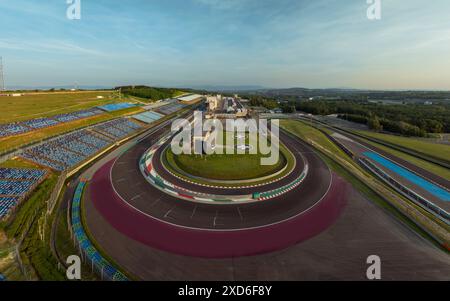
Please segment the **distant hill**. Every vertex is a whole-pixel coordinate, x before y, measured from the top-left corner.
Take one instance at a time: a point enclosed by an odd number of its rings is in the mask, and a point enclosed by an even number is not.
[[[63,89],[66,90],[74,89],[76,87],[73,85],[63,85],[59,86],[8,86],[6,90],[11,91],[18,90],[16,91],[35,90],[48,90],[52,89],[59,90]],[[82,90],[110,90],[114,88],[111,86],[89,85],[80,85],[76,88]]]
[[[369,100],[376,101],[384,101],[405,102],[412,103],[428,101],[434,101],[448,103],[450,100],[450,91],[388,91],[362,90],[347,88],[312,89],[304,88],[288,88],[286,89],[262,89],[250,91],[246,91],[247,94],[256,95],[261,95],[267,97],[281,99],[291,99],[289,100],[312,98],[322,98],[354,100],[361,100],[365,101]]]
[[[266,89],[268,89],[261,86],[255,85],[244,85],[236,86],[216,85],[201,85],[197,86],[193,86],[190,88],[197,90],[201,90],[213,92],[231,92],[250,91]]]

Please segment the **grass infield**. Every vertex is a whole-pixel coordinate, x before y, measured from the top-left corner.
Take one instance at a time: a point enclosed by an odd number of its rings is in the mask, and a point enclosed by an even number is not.
[[[183,178],[188,178],[193,181],[204,184],[214,184],[218,185],[229,186],[230,183],[225,181],[243,181],[242,186],[247,185],[254,185],[263,183],[278,177],[282,177],[291,171],[295,164],[295,160],[293,156],[281,142],[278,161],[273,165],[261,165],[261,159],[271,156],[261,154],[258,149],[258,154],[224,154],[202,155],[189,155],[185,154],[179,155],[175,155],[169,147],[164,151],[163,159],[167,168],[177,175]],[[247,133],[246,143],[249,144],[249,138]],[[239,183],[231,185],[233,186],[241,186]],[[273,178],[269,176],[276,174]],[[238,144],[236,139],[235,144]],[[219,182],[224,180],[224,183]]]
[[[207,179],[220,180],[249,180],[269,176],[281,170],[286,164],[287,160],[281,151],[279,161],[274,165],[261,165],[261,160],[264,156],[260,154],[252,155],[248,154],[240,155],[210,155],[206,156],[194,155],[174,155],[172,151],[168,147],[167,152],[167,161],[173,168],[181,170],[190,175]]]

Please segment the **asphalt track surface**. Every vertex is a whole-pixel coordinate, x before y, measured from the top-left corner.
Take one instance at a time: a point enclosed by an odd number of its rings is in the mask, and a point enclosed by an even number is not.
[[[308,159],[314,164],[319,164],[317,158],[312,158],[311,154],[312,150],[298,140],[280,131],[280,141],[291,151],[296,163],[295,169],[284,177],[276,181],[268,180],[269,184],[262,184],[252,188],[233,188],[235,189],[223,188],[207,187],[185,181],[174,176],[165,169],[161,161],[162,155],[165,149],[170,146],[170,139],[157,150],[154,155],[152,161],[153,167],[158,174],[169,182],[176,185],[191,191],[219,195],[247,195],[256,192],[264,192],[273,190],[293,182],[297,178],[301,175],[305,168],[305,165]],[[324,183],[328,182],[329,174],[324,174]],[[321,167],[321,171],[328,168],[322,164]],[[129,160],[129,158],[121,158],[120,162],[124,162],[121,160]],[[213,182],[211,185],[215,185]]]
[[[93,176],[88,194],[95,207],[112,226],[123,234],[146,245],[174,253],[195,257],[222,258],[247,256],[279,250],[308,239],[318,234],[333,224],[345,206],[347,184],[331,173],[326,165],[311,148],[299,140],[282,133],[279,138],[291,151],[299,162],[296,171],[281,181],[288,183],[302,172],[305,164],[309,164],[309,173],[300,186],[281,196],[265,201],[234,204],[210,204],[187,201],[176,198],[156,188],[145,180],[139,169],[139,161],[144,152],[162,136],[168,129],[162,128],[130,148],[117,158],[102,166]],[[208,193],[230,193],[230,189],[210,188],[188,183],[173,177],[174,184],[181,186],[188,185],[196,185],[195,189]],[[271,183],[259,188],[264,190],[280,187],[281,183]],[[252,193],[248,188],[240,188],[238,194]]]
[[[383,210],[364,198],[341,179],[333,175],[337,190],[343,192],[346,197],[325,199],[310,211],[310,219],[303,224],[295,224],[292,219],[283,230],[287,236],[300,232],[307,233],[307,236],[290,236],[289,247],[260,249],[259,255],[239,257],[240,254],[249,255],[256,250],[239,249],[235,256],[208,256],[223,258],[219,259],[199,258],[198,254],[189,255],[184,251],[177,248],[196,245],[197,241],[190,240],[188,234],[211,234],[210,232],[180,228],[147,216],[132,208],[116,195],[112,197],[108,168],[113,165],[99,162],[85,176],[89,178],[95,170],[98,170],[85,195],[85,223],[95,241],[116,263],[138,279],[147,280],[345,280],[364,280],[366,276],[366,257],[375,253],[382,258],[382,280],[450,280],[450,261],[448,255],[442,252]],[[267,232],[259,230],[258,241],[278,240],[280,235],[275,231],[281,224]],[[239,245],[242,241],[252,243],[254,238],[244,235],[245,239],[235,235],[232,245]],[[205,250],[215,249],[215,245],[210,245],[201,240],[198,248]],[[133,191],[143,183],[129,183],[129,189]],[[179,242],[174,245],[164,245],[160,242]],[[301,202],[303,194],[299,191],[297,198]],[[115,153],[107,159],[114,159]],[[97,193],[96,199],[93,199],[93,193]],[[321,220],[317,212],[324,216]],[[152,135],[155,142],[157,135]],[[347,198],[348,188],[351,192]],[[97,187],[97,192],[91,190]],[[286,241],[280,243],[285,246]],[[222,243],[221,247],[228,247]],[[218,248],[219,253],[224,251]]]
[[[244,229],[258,227],[281,222],[296,216],[314,206],[328,193],[332,186],[332,174],[324,162],[307,146],[299,140],[282,133],[279,138],[294,154],[298,162],[306,161],[309,166],[309,173],[299,187],[279,197],[272,199],[255,203],[241,204],[206,204],[187,201],[168,195],[147,182],[141,173],[138,166],[141,156],[154,140],[162,132],[157,132],[126,152],[115,161],[111,169],[111,182],[115,191],[127,204],[152,217],[165,222],[189,228],[216,230]],[[178,186],[205,193],[220,194],[250,194],[256,191],[265,191],[277,188],[292,181],[302,173],[304,165],[300,163],[294,172],[279,182],[256,188],[242,188],[232,191],[228,189],[210,188],[184,182],[184,181],[172,176],[169,181]],[[99,177],[93,177],[95,181]]]
[[[121,267],[137,279],[146,280],[176,280],[181,281],[210,280],[241,281],[256,280],[263,281],[286,280],[366,280],[367,256],[377,254],[382,260],[382,280],[450,280],[450,257],[436,248],[388,213],[363,197],[351,188],[344,207],[333,224],[314,236],[274,252],[266,252],[253,256],[236,256],[220,258],[203,258],[196,256],[189,256],[166,249],[162,246],[149,244],[137,239],[123,229],[118,230],[118,224],[111,223],[110,216],[101,212],[102,208],[87,197],[85,200],[85,223],[98,245]],[[137,229],[138,233],[148,232],[160,236],[160,242],[183,240],[187,231],[181,231],[176,235],[167,236],[163,233],[159,233],[161,225],[151,225],[151,228]],[[116,218],[120,221],[125,213],[128,217],[130,208],[122,207]],[[303,231],[302,225],[290,224],[289,233]],[[263,241],[272,239],[276,232],[270,234],[257,236]],[[213,245],[206,245],[204,240],[199,246],[205,250],[216,247]],[[102,206],[111,206],[104,195]],[[194,241],[187,241],[185,245],[196,245]],[[138,226],[146,226],[136,220]],[[179,245],[183,245],[186,241],[180,241]],[[127,227],[134,227],[129,223]]]

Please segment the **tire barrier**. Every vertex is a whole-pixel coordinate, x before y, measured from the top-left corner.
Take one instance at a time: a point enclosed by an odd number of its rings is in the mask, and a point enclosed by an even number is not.
[[[115,281],[128,281],[128,278],[114,267],[105,259],[101,255],[98,251],[92,244],[85,232],[81,220],[81,207],[80,207],[82,195],[86,184],[86,182],[81,181],[77,187],[72,201],[71,212],[71,233],[75,243],[78,247],[83,259],[93,267],[99,275],[101,275],[102,280]]]
[[[248,195],[224,196],[216,195],[207,195],[193,191],[187,190],[182,187],[179,187],[167,181],[158,174],[155,170],[152,163],[153,157],[159,147],[160,147],[169,139],[168,135],[159,141],[146,152],[142,157],[139,164],[141,172],[148,182],[157,188],[173,196],[187,200],[202,202],[220,202],[224,203],[235,202],[251,202],[268,200],[282,195],[296,188],[301,184],[308,174],[309,169],[307,163],[302,173],[294,180],[290,183],[274,190],[259,193],[255,193]]]

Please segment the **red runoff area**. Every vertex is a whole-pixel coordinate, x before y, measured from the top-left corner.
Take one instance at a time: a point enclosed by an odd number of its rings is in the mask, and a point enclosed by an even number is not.
[[[151,247],[186,256],[210,258],[226,258],[256,255],[280,250],[309,239],[321,233],[331,226],[338,219],[346,204],[348,185],[345,181],[333,174],[333,179],[331,187],[326,196],[312,208],[290,219],[276,224],[250,229],[227,231],[216,231],[191,229],[169,224],[144,214],[133,208],[126,203],[115,193],[110,180],[110,171],[113,165],[113,160],[98,170],[94,176],[90,188],[90,197],[95,207],[104,218],[118,231],[132,239]]]

